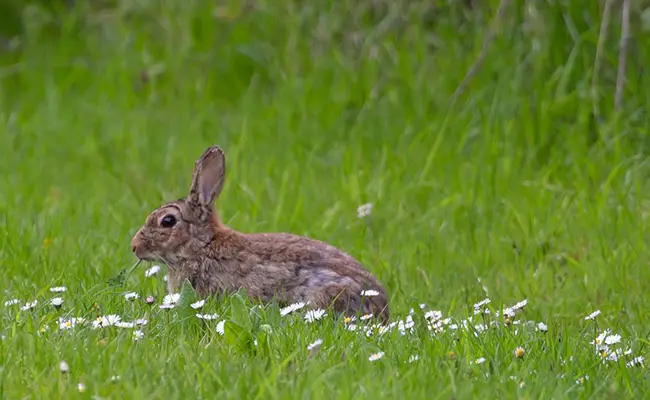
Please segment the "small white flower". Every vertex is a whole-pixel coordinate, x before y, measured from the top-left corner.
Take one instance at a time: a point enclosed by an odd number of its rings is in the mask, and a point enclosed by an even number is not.
[[[363,218],[368,216],[371,214],[373,206],[372,203],[361,204],[357,209],[357,214],[358,218]]]
[[[64,286],[59,286],[61,287],[54,287],[50,288],[50,291],[54,293],[59,293],[64,292],[68,289]]]
[[[517,303],[511,307],[510,308],[516,311],[523,309],[527,304],[529,300],[525,299]]]
[[[53,305],[55,307],[60,307],[63,303],[64,300],[60,297],[56,297],[52,299],[51,300],[51,305]]]
[[[38,303],[38,300],[35,300],[31,302],[28,302],[24,305],[20,307],[20,310],[24,311],[29,310],[35,308]]]
[[[163,300],[163,304],[159,307],[162,308],[173,308],[179,300],[180,298],[180,293],[171,293],[173,294],[168,294],[164,296]]]
[[[639,356],[637,357],[636,357],[632,360],[626,363],[626,367],[642,366],[644,361],[644,357],[643,356]]]
[[[424,316],[425,319],[429,320],[429,322],[433,322],[437,321],[441,319],[443,315],[441,311],[436,310],[432,310],[425,313]]]
[[[121,317],[118,315],[111,314],[111,315],[97,317],[93,322],[92,325],[94,329],[108,327],[108,326],[112,326],[121,321]]]
[[[411,363],[412,363],[420,359],[420,356],[416,354],[410,356],[408,362]]]
[[[611,352],[607,351],[610,349],[605,349],[601,355],[605,357],[607,361],[609,361],[616,362],[622,354],[622,350],[621,349],[617,349]]]
[[[214,320],[218,318],[219,316],[219,315],[215,313],[213,314],[203,314],[197,313],[196,316],[197,318],[205,320]]]
[[[113,324],[113,325],[119,328],[124,328],[129,329],[134,327],[136,325],[132,322],[122,321],[118,321]]]
[[[595,339],[590,343],[595,345],[597,351],[603,351],[603,350],[607,351],[608,347],[604,344],[606,339],[610,332],[610,331],[611,330],[607,329],[604,331],[595,338]]]
[[[474,304],[474,315],[476,315],[484,313],[488,312],[490,311],[485,308],[486,305],[491,303],[491,301],[488,297]]]
[[[137,325],[142,325],[142,326],[147,324],[148,323],[147,319],[141,318],[133,321],[134,324]]]
[[[371,354],[369,358],[369,361],[373,362],[378,360],[382,358],[384,356],[384,352],[376,352],[378,353]]]
[[[475,360],[475,364],[481,364],[485,362],[486,360],[486,359],[482,357],[480,358],[479,358]]]
[[[548,326],[542,322],[539,322],[536,327],[537,330],[543,332],[547,332],[548,330]]]
[[[134,330],[133,333],[133,340],[136,341],[144,337],[144,335],[142,331],[140,330]]]
[[[152,267],[145,271],[145,277],[149,277],[153,276],[159,272],[160,270],[160,266],[156,265],[153,265]]]
[[[311,310],[307,311],[304,318],[307,322],[311,323],[317,320],[319,320],[324,316],[326,315],[326,311],[322,309],[314,309],[316,310]]]
[[[373,317],[373,315],[371,312],[370,314],[366,314],[359,317],[360,322],[361,321],[364,321],[369,319]]]
[[[122,378],[118,375],[113,375],[115,376],[111,376],[110,380],[113,382],[119,381]]]
[[[302,302],[297,302],[299,303],[294,303],[289,305],[289,306],[282,308],[280,311],[281,316],[285,316],[306,306],[306,303]]]
[[[139,294],[135,292],[129,292],[124,295],[125,299],[131,301],[139,298]]]
[[[413,329],[415,325],[415,323],[411,315],[408,315],[405,320],[399,320],[397,326],[399,331],[402,336],[406,335],[407,331],[411,332]]]
[[[63,318],[59,318],[58,324],[60,330],[67,330],[73,328],[78,324],[82,324],[85,322],[85,318],[72,318],[68,320],[66,320]]]
[[[198,309],[204,306],[206,302],[205,300],[200,300],[196,302],[191,304],[190,306],[194,309]]]
[[[12,299],[4,302],[4,305],[5,307],[15,305],[21,302],[17,299]]]
[[[158,306],[160,307],[158,308],[163,309],[171,309],[175,308],[175,304],[162,304]]]
[[[77,388],[80,393],[81,393],[85,392],[86,388],[85,384],[84,384],[80,382],[79,384],[78,382]]]
[[[601,314],[601,312],[600,310],[596,310],[584,318],[586,320],[594,320],[597,316]]]
[[[307,349],[310,351],[316,350],[316,349],[320,348],[323,342],[322,339],[317,339],[312,343],[307,346]]]
[[[216,329],[217,333],[221,334],[219,335],[224,335],[225,333],[225,320],[222,320],[217,324]]]
[[[65,373],[69,372],[69,367],[66,361],[61,361],[59,365],[59,369],[61,373]]]
[[[621,342],[621,336],[617,334],[614,335],[608,336],[605,339],[605,343],[608,345],[613,345]]]
[[[491,303],[491,299],[487,298],[484,299],[474,304],[474,308],[477,309],[482,307],[486,305]]]
[[[522,358],[525,354],[525,349],[524,351],[523,347],[517,347],[514,352],[514,355],[518,358]]]
[[[361,296],[371,297],[376,296],[378,296],[380,293],[378,291],[374,290],[365,290],[361,292]]]
[[[576,384],[581,384],[585,382],[587,380],[589,380],[589,376],[587,375],[583,376],[585,377],[581,377],[576,380]]]
[[[167,274],[163,276],[163,280],[164,282],[168,282],[168,276]]]

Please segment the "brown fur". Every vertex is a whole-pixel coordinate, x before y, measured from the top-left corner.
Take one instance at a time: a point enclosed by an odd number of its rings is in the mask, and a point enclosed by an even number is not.
[[[264,302],[276,299],[283,305],[300,301],[309,302],[312,307],[323,308],[330,306],[338,313],[349,315],[359,312],[365,314],[372,313],[384,321],[389,319],[387,295],[379,281],[351,256],[324,242],[286,233],[242,233],[223,225],[212,205],[222,188],[225,174],[225,157],[220,148],[214,146],[207,149],[195,165],[190,193],[186,198],[165,204],[153,211],[131,241],[132,250],[139,259],[165,262],[169,268],[169,292],[177,292],[187,278],[199,295],[206,296],[215,293],[231,293],[243,288],[250,298]],[[162,227],[163,218],[172,215],[177,222],[172,226]],[[377,290],[378,296],[361,296],[362,290]]]

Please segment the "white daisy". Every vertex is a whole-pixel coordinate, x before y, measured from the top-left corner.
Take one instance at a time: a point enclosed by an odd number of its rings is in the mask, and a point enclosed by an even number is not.
[[[369,358],[369,361],[373,362],[378,360],[384,357],[384,352],[376,352],[378,353],[371,354]]]
[[[108,327],[108,326],[112,326],[119,322],[122,318],[118,315],[111,314],[111,315],[97,317],[93,322],[92,325],[94,329]]]
[[[474,309],[479,309],[484,306],[491,303],[491,299],[487,298],[484,299],[474,304]]]
[[[378,291],[374,290],[365,290],[361,292],[361,296],[371,297],[376,296],[378,296],[380,293]]]
[[[310,351],[316,350],[316,349],[320,348],[323,342],[322,339],[317,339],[312,343],[307,346],[307,349]]]
[[[156,265],[153,265],[152,267],[145,271],[145,277],[149,277],[153,276],[159,272],[160,270],[160,266]]]
[[[529,300],[525,299],[517,303],[511,307],[510,308],[516,311],[522,309],[527,305],[528,301]]]
[[[61,361],[59,365],[59,369],[61,373],[65,373],[69,372],[69,367],[66,361]]]
[[[52,306],[57,307],[57,308],[61,306],[64,300],[60,297],[56,297],[50,300]]]
[[[118,321],[113,324],[113,325],[119,328],[124,328],[129,329],[134,327],[136,325],[132,322],[122,321]]]
[[[139,298],[139,294],[135,292],[130,292],[125,294],[124,295],[125,299],[131,301]]]
[[[221,334],[219,335],[224,335],[225,333],[225,320],[222,320],[217,324],[216,329],[217,333]]]
[[[486,298],[474,304],[474,315],[483,314],[489,314],[490,312],[488,308],[486,306],[492,302],[489,298]]]
[[[142,325],[142,326],[147,324],[148,323],[147,319],[141,318],[133,321],[134,324],[137,325]]]
[[[15,305],[21,302],[17,299],[12,299],[4,302],[4,305],[5,307]]]
[[[133,340],[136,341],[142,338],[143,338],[144,335],[142,331],[140,330],[134,330],[133,333]]]
[[[601,314],[601,312],[600,310],[596,310],[584,318],[586,320],[594,320],[597,316]]]
[[[518,358],[522,358],[525,354],[525,349],[524,351],[523,347],[517,347],[514,352],[514,355]]]
[[[636,357],[632,360],[626,363],[626,367],[642,366],[644,361],[644,357],[643,356],[639,356],[637,357]]]
[[[302,302],[297,302],[299,303],[294,303],[288,306],[281,309],[280,312],[281,316],[285,316],[306,306],[306,303]]]
[[[215,313],[213,314],[203,314],[197,313],[196,316],[197,318],[205,320],[213,320],[218,318],[219,316],[219,315]]]
[[[621,335],[615,334],[616,335],[611,335],[606,337],[605,339],[605,343],[608,345],[612,345],[620,343],[621,339]]]
[[[324,316],[326,315],[326,311],[322,309],[317,309],[313,310],[308,310],[305,315],[304,319],[308,322],[311,323],[317,320],[319,320]]]
[[[430,321],[430,322],[434,322],[441,319],[443,315],[441,311],[435,310],[430,310],[432,311],[428,311],[424,314],[424,318]]]
[[[590,343],[595,345],[597,351],[599,351],[608,350],[607,346],[604,344],[606,339],[610,332],[610,331],[611,330],[607,329],[600,334],[591,342]]]
[[[398,321],[397,326],[399,331],[402,336],[406,335],[407,331],[410,332],[412,331],[415,325],[415,323],[411,315],[408,315],[405,320],[402,320]]]
[[[361,204],[357,209],[357,214],[358,218],[363,218],[368,216],[371,214],[373,206],[372,203]]]
[[[364,321],[369,319],[373,317],[373,314],[371,313],[367,314],[366,314],[359,317],[360,322],[361,321]]]
[[[548,330],[548,326],[542,322],[539,322],[536,327],[537,330],[543,332],[547,332]]]
[[[191,304],[190,306],[194,309],[198,309],[204,306],[206,302],[205,300],[200,300],[196,302]]]
[[[62,318],[59,318],[59,320],[58,325],[60,330],[66,330],[74,328],[77,324],[81,324],[85,322],[85,318],[72,318],[67,320]]]
[[[50,291],[55,293],[59,293],[64,292],[68,289],[64,286],[59,286],[61,287],[54,287],[50,288]]]
[[[168,294],[164,296],[162,305],[159,307],[163,309],[168,308],[174,308],[179,300],[180,298],[180,293],[175,293],[171,294]]]
[[[38,300],[35,300],[31,302],[28,302],[24,305],[20,307],[20,310],[24,311],[29,310],[35,308],[38,303]]]

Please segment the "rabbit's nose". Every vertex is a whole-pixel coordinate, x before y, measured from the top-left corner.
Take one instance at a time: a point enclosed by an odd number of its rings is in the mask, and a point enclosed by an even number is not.
[[[131,242],[131,246],[132,252],[134,252],[135,253],[137,249],[140,244],[140,241],[138,236],[137,234],[132,238]]]

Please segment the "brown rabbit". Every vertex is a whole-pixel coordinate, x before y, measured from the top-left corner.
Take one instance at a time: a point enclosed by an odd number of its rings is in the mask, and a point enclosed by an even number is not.
[[[286,233],[268,233],[246,234],[229,228],[221,222],[213,204],[223,187],[225,171],[225,155],[219,147],[214,146],[207,149],[195,164],[190,193],[185,198],[165,204],[151,213],[131,241],[132,250],[139,259],[166,263],[169,268],[168,288],[170,292],[177,292],[186,278],[201,297],[216,293],[231,293],[243,288],[249,298],[267,302],[275,298],[282,305],[298,302],[309,302],[310,307],[323,308],[331,306],[336,313],[347,315],[371,313],[385,322],[389,317],[386,291],[375,277],[351,256],[324,242]]]

